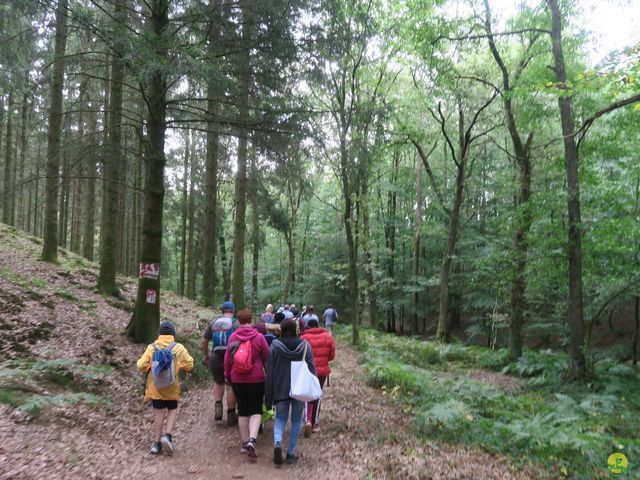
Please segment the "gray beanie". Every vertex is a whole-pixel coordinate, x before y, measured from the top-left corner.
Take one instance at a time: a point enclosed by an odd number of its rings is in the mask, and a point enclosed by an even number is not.
[[[164,321],[160,324],[159,329],[159,335],[171,335],[175,336],[176,334],[176,328],[174,323],[170,321]]]

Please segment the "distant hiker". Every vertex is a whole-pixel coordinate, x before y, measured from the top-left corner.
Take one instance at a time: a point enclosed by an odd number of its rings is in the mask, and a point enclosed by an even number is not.
[[[158,337],[156,341],[148,345],[144,353],[137,362],[137,369],[143,372],[147,372],[147,381],[145,395],[145,401],[150,400],[154,411],[154,437],[155,441],[150,451],[151,454],[160,454],[163,450],[170,455],[174,453],[174,448],[172,434],[175,423],[180,392],[179,375],[179,370],[192,371],[194,363],[193,359],[182,344],[175,342],[176,328],[172,321],[165,321],[160,324]],[[166,419],[166,431],[162,435],[163,425]]]
[[[310,305],[307,309],[305,313],[302,317],[302,321],[305,331],[308,327],[308,321],[311,320],[315,320],[319,322],[319,320],[315,312],[315,309],[313,305]]]
[[[295,304],[291,304],[290,306],[290,310],[295,318],[299,316],[299,311]]]
[[[291,312],[290,307],[289,305],[285,305],[282,313],[284,314],[285,318],[286,319],[290,319],[294,317],[294,315],[292,311]]]
[[[305,358],[310,371],[314,374],[316,373],[313,357],[312,347],[306,342],[296,336],[296,326],[294,320],[284,320],[281,325],[282,337],[273,341],[269,351],[267,374],[265,388],[265,403],[268,411],[275,405],[276,411],[274,430],[274,464],[279,465],[283,464],[282,449],[282,444],[288,418],[291,416],[291,428],[287,447],[286,464],[295,464],[297,460],[295,450],[301,427],[304,402],[293,399],[289,396],[291,387],[291,361],[302,361],[306,344],[307,348]]]
[[[269,303],[266,307],[265,312],[262,313],[260,317],[260,321],[264,323],[273,323],[273,316],[274,318],[273,309],[273,305]]]
[[[252,315],[250,309],[242,309],[238,314],[239,327],[231,336],[224,360],[224,376],[227,382],[231,384],[238,404],[238,424],[240,437],[242,442],[240,453],[246,453],[253,458],[257,458],[256,441],[261,423],[262,409],[264,400],[265,382],[264,368],[267,361],[269,348],[263,335],[251,326]]]
[[[264,336],[267,343],[270,346],[273,340],[278,337],[273,333],[267,329],[267,325],[264,321],[260,321],[252,325],[254,329],[255,329]],[[274,325],[272,323],[268,325],[271,327]]]
[[[228,343],[230,338],[239,324],[234,317],[235,305],[229,301],[225,301],[221,306],[222,317],[210,322],[205,331],[200,345],[203,356],[204,363],[209,366],[211,372],[214,380],[214,392],[215,406],[214,417],[216,421],[222,421],[223,417],[223,397],[226,389],[227,394],[227,425],[231,426],[237,424],[236,404],[236,400],[230,385],[225,386],[224,367],[224,358]],[[209,350],[209,342],[212,342],[212,351]]]
[[[323,320],[325,323],[326,330],[331,336],[333,327],[337,322],[338,318],[338,314],[332,304],[329,304],[327,308],[323,314]]]
[[[332,337],[324,329],[319,327],[319,322],[317,316],[313,315],[316,317],[307,321],[307,328],[301,338],[308,341],[313,350],[313,354],[316,372],[322,388],[325,382],[331,373],[329,362],[335,359],[335,343]],[[310,436],[311,432],[317,432],[319,429],[318,423],[320,414],[320,407],[321,399],[312,402],[308,402],[306,406],[306,414],[304,430],[305,437]],[[309,309],[313,312],[313,306]]]

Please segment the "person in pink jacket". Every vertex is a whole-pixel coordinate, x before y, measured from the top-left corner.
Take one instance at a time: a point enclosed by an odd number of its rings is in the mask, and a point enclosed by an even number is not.
[[[224,372],[225,380],[231,385],[237,401],[238,411],[238,422],[239,432],[242,443],[240,452],[248,454],[252,458],[257,458],[256,441],[261,421],[262,407],[264,401],[265,385],[265,367],[267,362],[269,347],[263,335],[251,326],[252,314],[248,308],[238,312],[237,318],[240,325],[230,337],[224,360]],[[240,361],[240,357],[244,357],[242,363]]]
[[[322,328],[319,327],[319,323],[317,317],[307,321],[307,328],[302,335],[302,339],[308,341],[313,350],[314,360],[316,368],[316,372],[322,388],[323,388],[326,380],[331,373],[329,362],[335,359],[336,350],[334,341],[332,336]],[[317,432],[319,428],[318,425],[321,399],[306,404],[305,421],[305,425],[303,431],[305,437],[309,437],[312,432]]]

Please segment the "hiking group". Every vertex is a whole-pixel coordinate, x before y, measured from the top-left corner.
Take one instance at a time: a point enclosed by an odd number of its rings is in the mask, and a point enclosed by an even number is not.
[[[301,313],[294,304],[280,306],[275,313],[270,303],[254,324],[251,310],[245,309],[236,312],[233,302],[225,301],[220,308],[222,316],[212,321],[207,325],[200,345],[204,363],[209,367],[214,381],[214,421],[222,421],[224,416],[223,399],[226,393],[227,426],[237,425],[241,443],[240,452],[257,459],[257,439],[264,422],[274,417],[273,446],[273,458],[276,465],[297,463],[296,446],[301,430],[306,438],[319,430],[319,424],[322,390],[331,373],[329,362],[335,358],[335,345],[331,331],[339,317],[331,303],[322,316],[326,329],[322,328],[313,306],[303,307]],[[174,453],[173,434],[180,391],[179,371],[192,371],[195,362],[184,346],[175,341],[176,327],[170,320],[160,323],[158,339],[147,348],[137,363],[138,370],[148,373],[145,396],[154,410],[154,441],[150,454]],[[285,457],[283,455],[283,441],[287,423],[290,418],[290,428]]]

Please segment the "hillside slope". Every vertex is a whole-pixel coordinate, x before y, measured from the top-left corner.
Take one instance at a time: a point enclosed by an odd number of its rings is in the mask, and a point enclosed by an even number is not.
[[[177,453],[174,457],[150,457],[151,410],[142,404],[143,378],[135,371],[135,362],[145,347],[128,342],[121,334],[131,315],[132,301],[102,297],[92,290],[97,278],[97,266],[61,250],[61,264],[51,265],[39,261],[40,242],[0,224],[0,347],[3,361],[0,376],[0,478],[38,479],[43,478],[85,479],[144,478],[258,478],[267,479],[292,478],[336,479],[385,478],[418,478],[425,479],[534,478],[533,472],[517,473],[505,460],[474,449],[426,442],[415,437],[401,408],[364,383],[365,376],[357,360],[359,353],[341,343],[324,401],[321,433],[300,441],[301,462],[294,468],[275,468],[271,461],[272,423],[258,441],[260,458],[253,464],[239,454],[236,428],[228,428],[212,421],[213,404],[211,383],[205,371],[187,382],[175,433]],[[161,304],[163,317],[175,320],[194,357],[200,329],[197,319],[201,309],[193,302],[163,291]],[[136,289],[134,279],[118,278],[124,299],[132,298]]]

